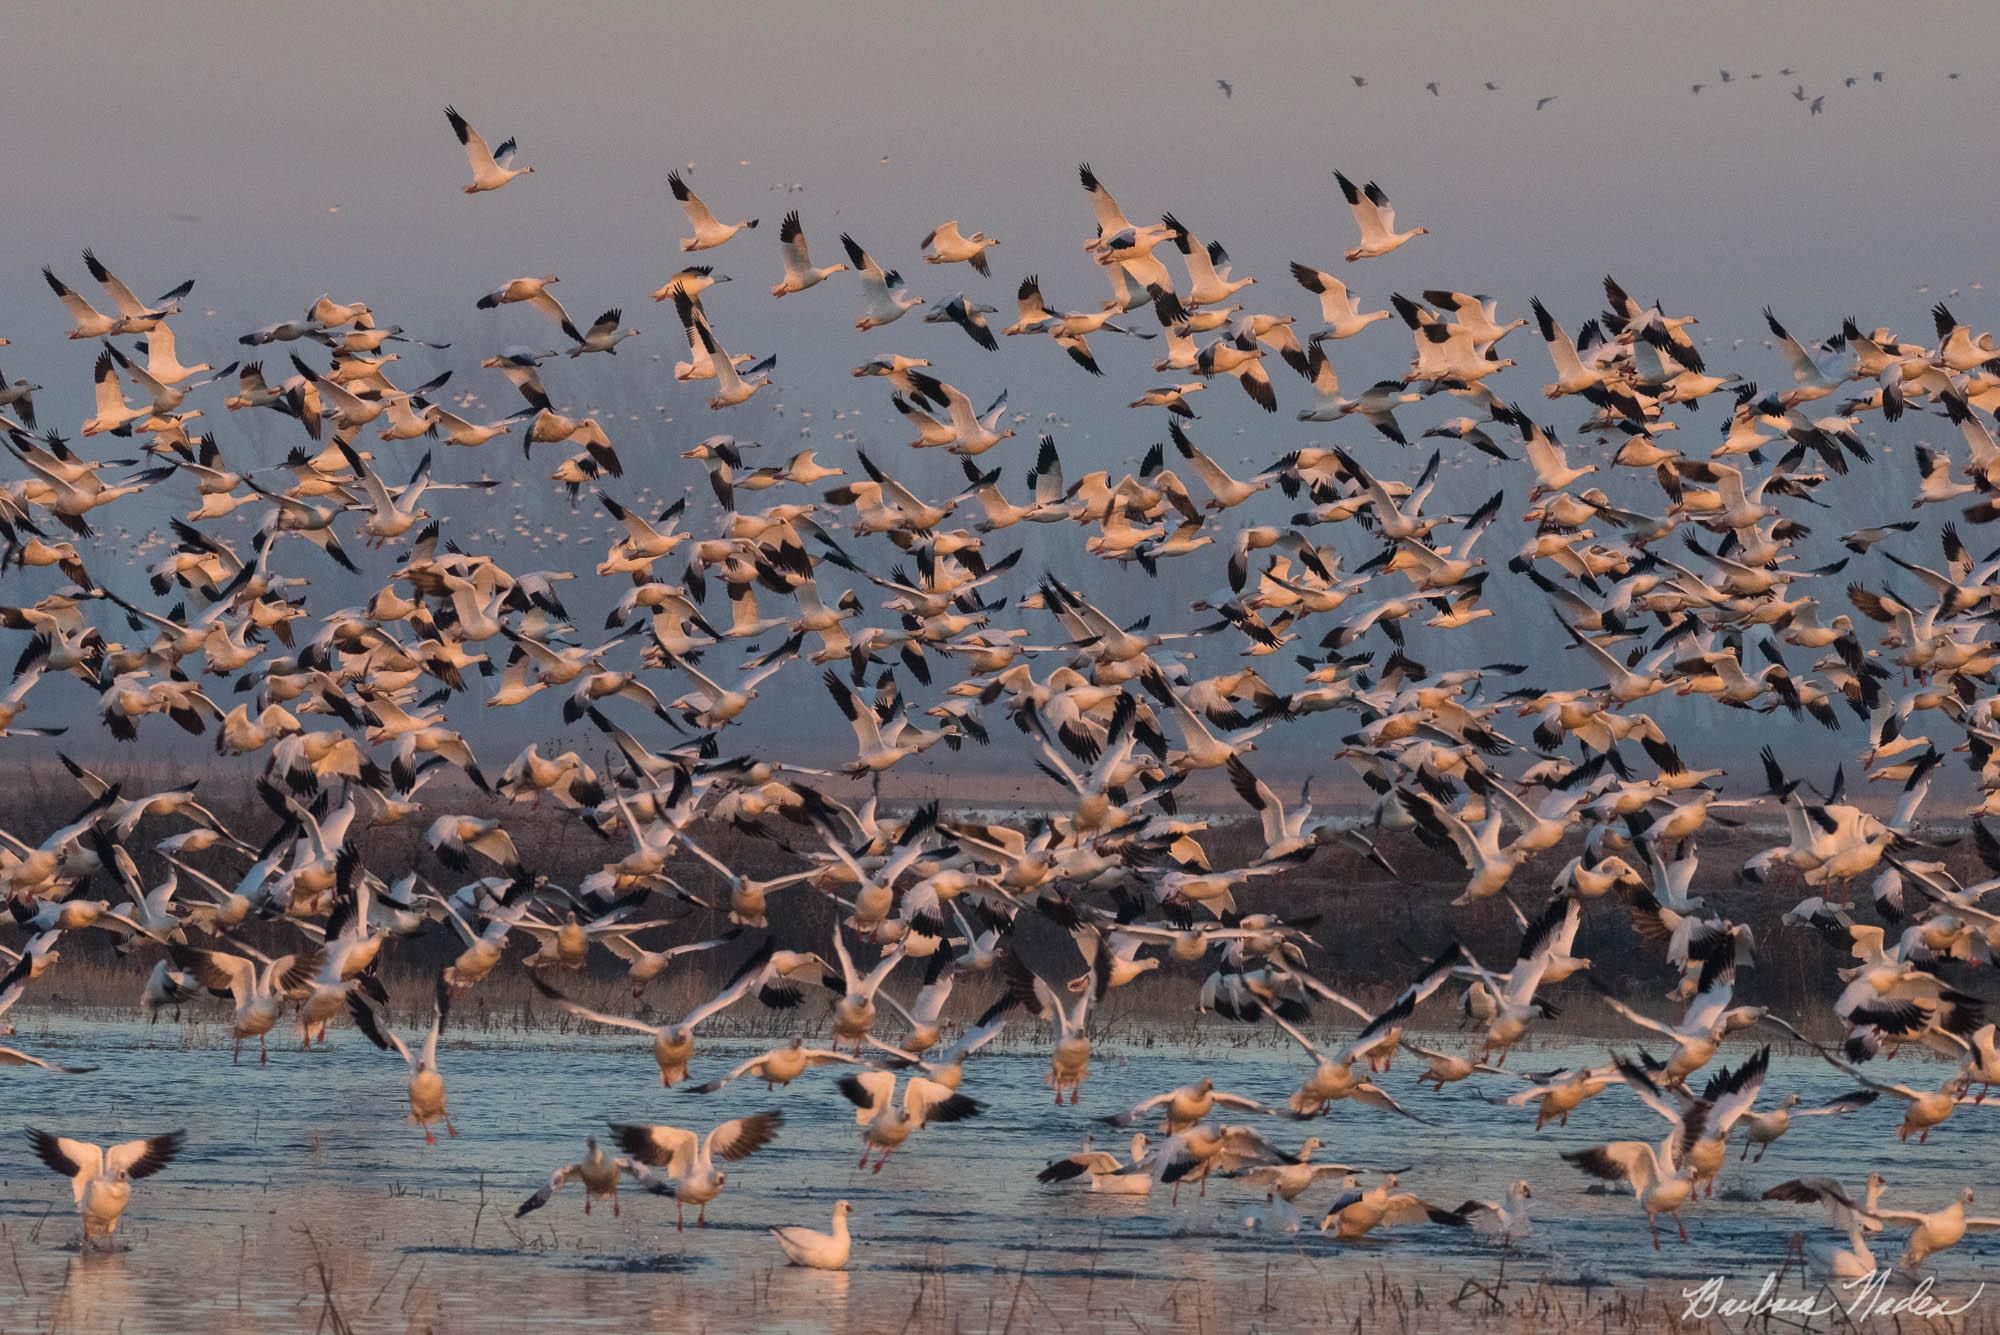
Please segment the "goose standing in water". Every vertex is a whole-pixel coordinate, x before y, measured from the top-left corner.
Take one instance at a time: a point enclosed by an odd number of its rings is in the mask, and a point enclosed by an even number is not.
[[[56,1136],[31,1128],[27,1135],[39,1160],[50,1169],[70,1179],[74,1200],[82,1220],[84,1251],[95,1245],[111,1248],[119,1219],[131,1200],[132,1183],[158,1173],[172,1162],[185,1142],[185,1132],[179,1130],[107,1147]]]
[[[420,1051],[414,1056],[398,1035],[384,1029],[369,1000],[358,991],[348,993],[348,1007],[357,1027],[379,1050],[396,1052],[405,1062],[410,1072],[408,1083],[409,1120],[421,1127],[427,1144],[437,1144],[431,1125],[442,1120],[452,1138],[457,1134],[446,1107],[446,1086],[437,1064],[437,1046],[449,1013],[450,987],[442,971],[435,982],[432,1024]]]
[[[1626,1180],[1647,1218],[1654,1251],[1661,1248],[1656,1221],[1659,1214],[1667,1214],[1675,1219],[1682,1242],[1688,1238],[1679,1212],[1694,1198],[1693,1166],[1687,1160],[1684,1148],[1700,1138],[1709,1104],[1693,1100],[1660,1146],[1641,1141],[1614,1142],[1562,1154],[1563,1159],[1590,1175],[1608,1181]]]
[[[252,957],[171,944],[168,951],[176,967],[189,972],[205,987],[218,994],[227,993],[234,1000],[232,1065],[239,1060],[243,1040],[254,1036],[260,1043],[260,1063],[269,1063],[266,1037],[277,1022],[287,995],[308,987],[324,962],[322,948],[273,958],[251,950]]]
[[[704,1134],[673,1126],[613,1123],[609,1126],[620,1147],[637,1163],[666,1168],[665,1177],[677,1203],[677,1231],[684,1230],[684,1204],[698,1204],[698,1227],[706,1227],[705,1206],[720,1194],[728,1177],[715,1161],[736,1162],[746,1158],[770,1143],[785,1120],[782,1112],[771,1110],[719,1124]]]
[[[490,150],[485,139],[449,104],[445,109],[445,115],[460,143],[464,146],[473,178],[472,183],[462,188],[465,194],[472,194],[499,189],[519,176],[536,171],[532,166],[514,166],[516,147],[515,140],[511,137],[503,141],[496,150]]]
[[[835,1203],[832,1213],[831,1231],[826,1233],[795,1226],[773,1227],[769,1231],[792,1265],[814,1269],[842,1269],[847,1265],[851,1248],[851,1238],[847,1221],[852,1212],[851,1204],[843,1198]]]

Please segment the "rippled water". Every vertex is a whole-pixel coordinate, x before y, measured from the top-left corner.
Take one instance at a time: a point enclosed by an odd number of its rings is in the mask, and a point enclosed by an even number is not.
[[[79,1258],[66,1188],[11,1134],[0,1146],[0,1329],[314,1329],[327,1303],[316,1260],[324,1262],[336,1309],[359,1329],[471,1329],[496,1320],[548,1329],[896,1327],[913,1315],[963,1325],[1125,1328],[1351,1323],[1370,1276],[1385,1273],[1450,1297],[1467,1276],[1492,1276],[1499,1262],[1493,1246],[1468,1233],[1425,1225],[1343,1246],[1310,1231],[1337,1188],[1326,1182],[1300,1201],[1309,1232],[1297,1240],[1245,1235],[1236,1221],[1258,1197],[1237,1182],[1131,1199],[1036,1184],[1035,1171],[1094,1129],[1114,1149],[1128,1136],[1092,1119],[1208,1072],[1223,1089],[1280,1102],[1304,1070],[1288,1050],[1209,1043],[1193,1054],[1166,1042],[1100,1051],[1080,1106],[1055,1106],[1041,1082],[1045,1056],[1026,1048],[975,1058],[965,1089],[987,1106],[977,1120],[925,1129],[879,1175],[858,1173],[854,1114],[823,1070],[775,1092],[741,1081],[712,1096],[661,1088],[645,1042],[593,1036],[461,1037],[441,1054],[459,1137],[430,1148],[405,1120],[402,1067],[343,1033],[327,1051],[275,1050],[270,1065],[231,1066],[226,1048],[182,1047],[179,1029],[60,1021],[24,1023],[36,1051],[101,1063],[99,1073],[60,1079],[25,1070],[0,1073],[7,1118],[105,1142],[185,1125],[189,1145],[169,1171],[140,1185],[115,1256]],[[1570,1126],[1534,1133],[1532,1113],[1482,1101],[1517,1086],[1495,1078],[1430,1094],[1412,1086],[1420,1065],[1400,1063],[1384,1083],[1431,1124],[1421,1125],[1346,1103],[1311,1125],[1251,1118],[1284,1145],[1322,1136],[1321,1158],[1410,1166],[1403,1184],[1439,1204],[1498,1197],[1515,1177],[1533,1183],[1535,1235],[1507,1258],[1510,1278],[1678,1287],[1714,1273],[1755,1281],[1783,1263],[1794,1232],[1826,1237],[1820,1211],[1753,1199],[1783,1178],[1823,1172],[1857,1184],[1874,1167],[1887,1176],[1890,1204],[1934,1209],[1967,1182],[2000,1207],[2000,1107],[1963,1108],[1921,1147],[1895,1143],[1900,1106],[1803,1121],[1757,1166],[1731,1160],[1714,1199],[1687,1212],[1690,1241],[1653,1252],[1630,1194],[1599,1191],[1557,1154],[1610,1138],[1659,1139],[1666,1125],[1620,1089],[1585,1104]],[[608,1119],[701,1126],[771,1106],[788,1118],[773,1146],[736,1166],[704,1229],[675,1230],[673,1202],[627,1191],[622,1218],[585,1213],[576,1187],[516,1226],[513,1208]],[[856,1205],[854,1262],[845,1276],[790,1270],[763,1229],[792,1222],[823,1228],[838,1197]],[[1797,1087],[1812,1103],[1847,1086],[1817,1058],[1774,1057],[1765,1103]],[[1936,1263],[1941,1284],[1969,1284],[2000,1268],[2000,1235],[1975,1235]],[[1527,1070],[1603,1058],[1601,1043],[1518,1053]],[[695,1062],[698,1080],[764,1045],[705,1040]],[[1935,1081],[1943,1069],[1906,1058],[1877,1068],[1912,1083]],[[1901,1240],[1888,1235],[1876,1252],[1893,1261]]]

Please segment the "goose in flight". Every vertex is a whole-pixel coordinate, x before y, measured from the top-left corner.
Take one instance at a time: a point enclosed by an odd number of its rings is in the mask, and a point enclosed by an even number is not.
[[[437,1144],[431,1125],[442,1120],[451,1138],[457,1135],[446,1106],[446,1086],[437,1064],[437,1047],[450,1010],[450,986],[442,971],[435,981],[432,1023],[421,1049],[414,1055],[397,1034],[384,1028],[371,1002],[358,990],[348,992],[348,1006],[356,1026],[377,1048],[394,1052],[404,1060],[410,1072],[408,1083],[409,1120],[422,1128],[426,1144]]]
[[[885,269],[847,233],[843,232],[840,239],[853,270],[860,276],[867,305],[863,313],[855,322],[855,328],[865,332],[891,323],[925,302],[923,298],[911,295],[904,286],[899,272]]]
[[[702,200],[689,189],[678,172],[670,172],[667,179],[671,191],[687,216],[694,234],[680,239],[679,244],[683,253],[715,248],[725,243],[742,230],[756,229],[759,219],[752,218],[732,224],[721,224]],[[654,297],[658,300],[669,294],[664,290]],[[698,294],[689,291],[691,297]]]
[[[898,1076],[892,1071],[872,1070],[843,1076],[837,1085],[841,1092],[856,1107],[855,1122],[862,1128],[863,1152],[857,1167],[867,1169],[870,1152],[878,1154],[872,1171],[879,1173],[890,1154],[907,1142],[910,1136],[930,1122],[949,1123],[970,1119],[984,1110],[980,1103],[942,1083],[922,1076],[911,1076],[904,1083],[903,1097],[899,1105],[895,1097]]]
[[[150,306],[140,301],[127,285],[116,277],[97,257],[91,249],[87,248],[82,252],[86,268],[111,299],[118,312],[118,333],[131,334],[149,333],[159,329],[164,318],[181,312],[180,302],[193,288],[194,280],[187,280],[160,297],[156,306]]]
[[[449,104],[444,113],[460,143],[465,149],[473,181],[462,189],[465,194],[472,194],[499,189],[519,176],[536,171],[532,166],[515,166],[516,142],[511,137],[502,142],[496,150],[489,150],[486,140]]]
[[[1974,1202],[1974,1190],[1965,1186],[1951,1203],[1931,1212],[1882,1209],[1871,1203],[1867,1207],[1872,1216],[1884,1223],[1910,1227],[1911,1231],[1903,1253],[1897,1264],[1900,1270],[1914,1271],[1929,1258],[1958,1244],[1968,1231],[1987,1232],[2000,1230],[2000,1218],[1970,1216],[1966,1209]]]
[[[780,282],[771,289],[771,296],[778,298],[806,290],[821,283],[834,274],[848,269],[848,264],[840,263],[821,268],[812,265],[808,245],[798,211],[794,210],[787,214],[781,225],[779,235],[785,272]]]
[[[260,1063],[268,1063],[266,1037],[279,1018],[286,997],[305,988],[319,972],[324,959],[322,948],[271,958],[237,942],[247,956],[174,944],[168,947],[175,966],[192,974],[203,986],[215,992],[229,994],[234,1000],[232,1065],[239,1060],[243,1040],[256,1037],[260,1045]]]
[[[1418,236],[1428,235],[1428,228],[1418,227],[1402,232],[1395,231],[1396,218],[1394,209],[1386,195],[1374,181],[1359,187],[1337,170],[1334,174],[1343,195],[1350,207],[1360,230],[1360,244],[1344,253],[1346,262],[1353,263],[1365,258],[1379,257],[1393,252]]]
[[[761,984],[761,967],[771,959],[772,943],[768,942],[748,959],[722,991],[694,1008],[677,1023],[663,1026],[592,1010],[569,999],[535,973],[527,975],[538,991],[569,1013],[595,1024],[646,1034],[653,1039],[653,1054],[665,1088],[687,1078],[689,1063],[694,1051],[695,1029],[700,1023],[730,1006]]]
[[[684,1230],[684,1205],[690,1202],[699,1205],[697,1227],[706,1227],[705,1206],[718,1197],[728,1178],[716,1161],[739,1162],[768,1145],[785,1122],[783,1113],[775,1109],[723,1122],[703,1134],[675,1126],[610,1123],[610,1131],[620,1147],[634,1162],[663,1169],[668,1189],[677,1201],[677,1231]]]
[[[1425,1201],[1411,1193],[1397,1190],[1398,1174],[1390,1173],[1375,1187],[1363,1190],[1349,1178],[1350,1186],[1334,1201],[1320,1222],[1320,1232],[1334,1230],[1336,1238],[1342,1241],[1358,1240],[1377,1228],[1426,1223],[1463,1228],[1469,1223],[1465,1216]]]
[[[560,279],[556,274],[518,278],[479,298],[475,307],[484,310],[496,309],[503,304],[524,303],[546,315],[573,340],[580,343],[583,339],[559,299],[548,289]]]
[[[992,276],[986,250],[1001,243],[997,238],[988,237],[983,231],[975,231],[969,236],[962,234],[957,220],[950,220],[935,228],[920,241],[919,246],[928,264],[967,263],[984,278]]]
[[[772,385],[770,369],[775,366],[776,357],[772,356],[740,373],[737,369],[739,359],[731,356],[720,344],[707,321],[685,293],[677,292],[674,296],[677,312],[707,373],[717,381],[716,391],[708,405],[713,411],[745,403],[758,392]],[[688,376],[682,376],[677,365],[676,378],[695,378],[696,365],[691,364]]]
[[[838,1270],[845,1267],[850,1256],[851,1238],[847,1221],[853,1211],[849,1202],[843,1198],[835,1203],[832,1213],[831,1232],[825,1233],[796,1226],[773,1227],[769,1231],[791,1264],[805,1268]]]
[[[1664,1213],[1674,1218],[1682,1241],[1688,1238],[1679,1212],[1694,1198],[1693,1166],[1685,1160],[1685,1147],[1700,1137],[1709,1105],[1699,1100],[1690,1102],[1673,1131],[1657,1146],[1643,1141],[1615,1142],[1562,1153],[1563,1159],[1590,1175],[1610,1182],[1626,1181],[1647,1218],[1654,1250],[1661,1250],[1656,1218]]]
[[[641,332],[635,328],[622,328],[622,307],[605,310],[575,341],[577,345],[567,350],[571,359],[596,351],[616,356],[618,343]]]
[[[175,1131],[106,1147],[58,1136],[32,1128],[28,1132],[29,1141],[41,1163],[71,1181],[73,1197],[82,1220],[84,1249],[113,1246],[116,1227],[132,1196],[132,1183],[160,1172],[170,1164],[185,1143],[185,1131]]]
[[[794,1037],[790,1042],[744,1061],[723,1075],[692,1088],[697,1093],[713,1093],[732,1081],[746,1076],[763,1081],[768,1089],[790,1084],[808,1070],[831,1064],[860,1064],[860,1058],[832,1050],[807,1048],[803,1037]]]
[[[587,1137],[586,1152],[582,1159],[557,1169],[543,1186],[523,1201],[513,1216],[518,1219],[545,1206],[557,1191],[572,1181],[580,1181],[585,1189],[584,1213],[590,1215],[594,1201],[609,1200],[615,1218],[620,1214],[618,1192],[621,1176],[628,1175],[637,1176],[633,1159],[605,1154],[594,1135]]]
[[[1375,322],[1392,318],[1392,312],[1387,309],[1369,312],[1360,311],[1346,285],[1336,276],[1294,261],[1291,265],[1291,272],[1301,287],[1317,296],[1320,303],[1323,327],[1312,336],[1314,344],[1323,339],[1338,340],[1353,337]]]
[[[1165,1133],[1170,1136],[1196,1125],[1206,1119],[1210,1111],[1216,1106],[1275,1115],[1274,1110],[1264,1103],[1243,1096],[1216,1090],[1212,1078],[1205,1076],[1192,1085],[1185,1086],[1142,1100],[1125,1111],[1102,1118],[1108,1124],[1120,1127],[1130,1126],[1151,1109],[1161,1108]]]

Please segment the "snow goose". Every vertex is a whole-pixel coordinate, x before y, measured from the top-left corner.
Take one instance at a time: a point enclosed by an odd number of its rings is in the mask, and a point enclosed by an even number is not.
[[[1363,1190],[1349,1178],[1349,1187],[1332,1204],[1321,1220],[1320,1232],[1332,1230],[1339,1241],[1357,1241],[1376,1228],[1428,1223],[1465,1228],[1469,1222],[1463,1215],[1427,1202],[1411,1193],[1397,1190],[1398,1174],[1390,1173],[1375,1187]]]
[[[1820,1203],[1833,1227],[1848,1236],[1845,1247],[1822,1241],[1809,1242],[1806,1249],[1808,1266],[1835,1279],[1859,1279],[1873,1274],[1880,1266],[1868,1242],[1868,1233],[1880,1231],[1883,1226],[1876,1213],[1884,1184],[1879,1173],[1870,1173],[1864,1202],[1853,1200],[1838,1181],[1825,1177],[1794,1178],[1764,1191],[1762,1199],[1798,1203]]]
[[[919,305],[925,304],[924,299],[910,294],[903,284],[900,273],[885,269],[847,233],[843,232],[840,239],[853,270],[861,277],[866,305],[864,312],[855,322],[855,329],[866,331],[891,323]]]
[[[1162,218],[1187,266],[1190,286],[1178,299],[1185,308],[1223,303],[1236,293],[1256,282],[1254,277],[1235,279],[1230,276],[1228,255],[1219,242],[1210,242],[1206,247],[1171,213]]]
[[[1643,1141],[1615,1142],[1562,1153],[1563,1159],[1592,1176],[1609,1181],[1626,1181],[1647,1218],[1654,1250],[1661,1250],[1656,1216],[1666,1213],[1675,1219],[1682,1241],[1688,1238],[1679,1213],[1695,1194],[1690,1167],[1681,1156],[1681,1144],[1699,1135],[1707,1104],[1691,1101],[1683,1119],[1658,1147]]]
[[[465,149],[472,176],[472,183],[462,188],[464,193],[472,194],[499,189],[521,175],[535,172],[532,166],[514,166],[516,143],[511,137],[502,142],[496,150],[489,150],[486,140],[449,104],[444,113],[460,143]]]
[[[723,1075],[693,1088],[696,1093],[713,1093],[732,1081],[746,1076],[763,1081],[768,1089],[789,1084],[809,1070],[832,1064],[859,1064],[859,1058],[829,1049],[806,1048],[803,1037],[794,1037],[790,1042],[744,1061]]]
[[[1056,1032],[1046,1084],[1052,1089],[1055,1103],[1060,1104],[1067,1089],[1072,1105],[1078,1101],[1081,1086],[1088,1074],[1091,1047],[1088,1031],[1088,1014],[1093,995],[1088,990],[1072,997],[1067,1004],[1045,980],[1034,974],[1016,954],[1010,951],[1001,959],[1008,1000],[1031,1015],[1052,1023]]]
[[[862,1128],[863,1152],[857,1168],[866,1168],[870,1151],[879,1154],[873,1169],[878,1174],[890,1154],[905,1143],[914,1132],[931,1122],[951,1123],[968,1119],[984,1111],[980,1103],[939,1082],[916,1076],[908,1077],[900,1106],[894,1099],[898,1076],[892,1071],[871,1070],[841,1077],[837,1087],[856,1108],[855,1121]]]
[[[1088,1174],[1090,1191],[1101,1194],[1148,1195],[1155,1180],[1155,1168],[1148,1155],[1149,1137],[1141,1131],[1133,1135],[1125,1158],[1094,1148],[1090,1137],[1086,1136],[1083,1150],[1049,1162],[1037,1175],[1037,1181],[1046,1184],[1066,1182]]]
[[[1904,1251],[1897,1264],[1899,1269],[1913,1272],[1930,1257],[1956,1246],[1968,1231],[1988,1232],[2000,1230],[2000,1218],[1968,1216],[1965,1208],[1974,1202],[1974,1190],[1966,1186],[1952,1202],[1934,1211],[1924,1212],[1883,1209],[1870,1203],[1867,1208],[1873,1217],[1885,1223],[1910,1227],[1911,1233]]]
[[[1399,233],[1395,231],[1395,211],[1386,195],[1374,181],[1359,187],[1337,170],[1334,175],[1343,195],[1352,211],[1360,231],[1360,244],[1346,252],[1345,259],[1348,263],[1389,254],[1416,237],[1428,234],[1428,229],[1420,227]]]
[[[550,318],[573,340],[581,342],[583,336],[577,330],[559,299],[547,289],[560,280],[556,274],[518,278],[479,298],[476,303],[477,309],[488,310],[495,309],[504,304],[525,303]]]
[[[1357,400],[1342,396],[1338,375],[1323,344],[1315,341],[1307,353],[1304,374],[1318,399],[1313,407],[1299,410],[1296,419],[1309,422],[1333,422],[1351,415],[1358,415],[1386,438],[1401,446],[1409,442],[1393,414],[1397,406],[1421,401],[1423,395],[1406,391],[1406,382],[1399,380],[1379,381],[1368,387]]]
[[[306,987],[319,971],[324,958],[322,948],[271,958],[244,945],[247,956],[174,944],[168,949],[176,967],[190,972],[203,986],[218,994],[227,993],[233,998],[235,1008],[232,1025],[233,1065],[239,1058],[243,1040],[256,1036],[260,1045],[260,1062],[268,1062],[266,1037],[276,1023],[287,995]]]
[[[943,404],[948,409],[952,434],[949,452],[968,457],[982,453],[1016,434],[1012,428],[1000,426],[1008,396],[1004,389],[982,414],[964,392],[925,373],[912,371],[912,381],[935,401]]]
[[[985,316],[996,313],[997,308],[977,302],[958,292],[922,317],[923,323],[936,324],[952,323],[957,325],[976,343],[987,351],[998,351],[998,342]],[[927,360],[917,364],[930,365]]]
[[[1111,1126],[1128,1127],[1153,1108],[1161,1108],[1165,1131],[1169,1136],[1201,1123],[1215,1106],[1271,1114],[1274,1110],[1259,1101],[1238,1095],[1216,1090],[1212,1079],[1205,1076],[1195,1083],[1144,1099],[1128,1109],[1101,1119]]]
[[[714,377],[718,388],[708,404],[713,411],[745,403],[759,391],[772,385],[770,369],[775,366],[776,356],[771,356],[739,375],[737,365],[749,357],[734,358],[720,344],[704,316],[696,309],[685,293],[675,293],[674,298],[677,312],[701,361],[687,364],[687,373],[683,375],[681,365],[676,365],[676,377],[682,379]],[[705,375],[696,373],[705,367]]]
[[[678,1023],[663,1026],[595,1011],[574,1002],[534,973],[529,975],[530,981],[546,997],[571,1014],[595,1024],[646,1034],[653,1039],[653,1055],[660,1072],[662,1086],[670,1087],[688,1077],[688,1066],[693,1054],[696,1026],[738,1001],[760,983],[759,969],[772,958],[771,942],[767,941],[738,971],[719,993],[692,1009]]]
[[[149,306],[139,300],[129,287],[108,270],[89,248],[82,252],[87,269],[111,299],[118,312],[115,332],[129,334],[147,333],[156,329],[163,318],[180,312],[179,301],[192,290],[194,280],[188,280],[160,297],[158,306]]]
[[[693,236],[681,238],[679,244],[683,252],[711,249],[722,245],[742,230],[755,229],[759,221],[753,218],[732,224],[722,224],[702,200],[687,187],[678,171],[670,172],[667,179],[671,192],[684,211],[694,232]],[[659,301],[666,294],[664,290],[654,298]]]
[[[618,1192],[621,1176],[634,1173],[634,1161],[625,1157],[605,1154],[595,1136],[588,1136],[585,1156],[580,1160],[557,1169],[543,1186],[523,1201],[513,1216],[518,1219],[545,1206],[556,1192],[572,1181],[581,1181],[585,1189],[584,1212],[591,1214],[593,1202],[609,1200],[615,1218],[620,1214]]]
[[[1799,1117],[1843,1114],[1860,1110],[1873,1104],[1880,1096],[1878,1091],[1864,1089],[1842,1094],[1812,1108],[1800,1108],[1804,1096],[1796,1092],[1789,1094],[1776,1108],[1764,1113],[1751,1112],[1744,1120],[1745,1136],[1739,1159],[1746,1157],[1753,1146],[1758,1150],[1751,1162],[1761,1162],[1769,1146],[1791,1129],[1793,1119]]]
[[[1532,1231],[1528,1202],[1533,1196],[1531,1185],[1526,1180],[1516,1180],[1510,1184],[1503,1199],[1499,1201],[1468,1200],[1451,1213],[1465,1220],[1474,1231],[1486,1237],[1497,1239],[1503,1247],[1511,1247],[1514,1242],[1530,1235]]]
[[[933,229],[918,243],[926,261],[932,264],[967,263],[983,277],[990,277],[991,271],[986,251],[1001,242],[977,230],[968,237],[960,232],[958,220],[950,220]]]
[[[622,308],[610,308],[601,314],[576,340],[576,345],[567,351],[571,359],[596,351],[616,356],[616,345],[624,339],[638,335],[640,331],[635,328],[622,328]]]
[[[769,1144],[785,1121],[782,1111],[768,1111],[720,1123],[705,1134],[674,1126],[610,1123],[613,1138],[633,1161],[654,1167],[664,1167],[668,1186],[677,1203],[677,1230],[684,1229],[684,1205],[692,1202],[699,1206],[697,1225],[705,1228],[705,1209],[722,1191],[728,1177],[715,1161],[739,1162]]]
[[[1314,342],[1324,339],[1340,340],[1356,335],[1373,323],[1391,318],[1392,312],[1387,309],[1361,313],[1345,284],[1336,276],[1295,261],[1290,265],[1292,274],[1301,287],[1317,296],[1320,303],[1323,326],[1313,337]]]
[[[1199,1182],[1201,1194],[1205,1195],[1207,1179],[1215,1173],[1228,1174],[1251,1166],[1292,1163],[1294,1157],[1246,1125],[1217,1126],[1205,1123],[1176,1134],[1163,1143],[1154,1157],[1157,1179],[1173,1184],[1175,1199],[1183,1182],[1191,1180]]]
[[[779,236],[785,272],[780,282],[771,289],[771,295],[777,298],[806,290],[824,281],[833,274],[847,270],[849,266],[842,262],[819,269],[812,264],[807,241],[798,212],[794,210],[787,214],[781,225]]]
[[[813,1269],[838,1270],[847,1266],[851,1249],[851,1238],[847,1221],[853,1211],[849,1202],[843,1198],[834,1204],[829,1234],[796,1226],[775,1227],[768,1230],[792,1265]]]
[[[1295,1200],[1322,1178],[1336,1175],[1345,1178],[1378,1170],[1353,1165],[1327,1162],[1311,1162],[1312,1155],[1324,1145],[1319,1137],[1309,1137],[1302,1144],[1292,1162],[1262,1165],[1229,1171],[1225,1176],[1241,1179],[1252,1187],[1262,1187],[1279,1199],[1288,1202]]]
[[[82,1221],[84,1250],[96,1245],[111,1248],[119,1219],[131,1200],[132,1183],[156,1174],[169,1165],[185,1143],[185,1131],[175,1131],[106,1147],[57,1136],[31,1128],[27,1134],[37,1157],[49,1169],[71,1180],[73,1197]]]
[[[45,281],[62,303],[72,319],[73,327],[68,337],[73,340],[101,338],[124,331],[120,319],[99,312],[85,299],[60,280],[49,267],[45,266],[42,271]]]
[[[441,1120],[452,1138],[457,1136],[447,1109],[445,1083],[437,1065],[437,1046],[449,1013],[451,987],[441,971],[434,985],[432,1023],[421,1049],[414,1055],[394,1031],[385,1030],[370,1001],[357,990],[348,994],[348,1007],[357,1027],[379,1050],[394,1052],[404,1060],[409,1071],[408,1088],[409,1120],[422,1128],[427,1145],[438,1143],[430,1125]]]

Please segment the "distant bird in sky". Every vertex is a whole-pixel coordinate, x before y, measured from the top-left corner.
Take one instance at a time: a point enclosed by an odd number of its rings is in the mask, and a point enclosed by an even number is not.
[[[1229,81],[1221,79],[1216,79],[1216,85],[1221,91],[1226,99],[1233,97],[1233,86]]]
[[[1439,85],[1436,81],[1432,81],[1425,84],[1427,91],[1434,96],[1440,96]]]
[[[1556,95],[1549,95],[1538,99],[1535,106],[1536,111],[1542,110],[1556,99]]]
[[[1350,75],[1352,82],[1357,88],[1366,86],[1367,82],[1365,77],[1358,75]]]

